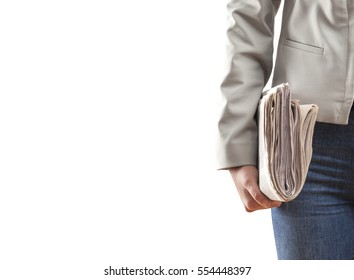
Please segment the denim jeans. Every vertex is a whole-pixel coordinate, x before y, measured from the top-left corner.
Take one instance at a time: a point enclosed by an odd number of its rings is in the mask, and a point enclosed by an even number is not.
[[[308,174],[303,190],[295,200],[287,203],[283,203],[281,207],[272,209],[272,219],[278,259],[298,259],[302,260],[337,259],[354,259],[354,111],[352,107],[349,125],[339,125],[324,123],[316,123],[313,142],[313,155]]]

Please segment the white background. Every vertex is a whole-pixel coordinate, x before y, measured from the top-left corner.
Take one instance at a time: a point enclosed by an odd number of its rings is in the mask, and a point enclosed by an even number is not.
[[[1,224],[0,239],[0,279],[130,279],[129,277],[104,276],[104,269],[110,266],[117,268],[128,266],[134,268],[162,266],[166,267],[195,269],[199,266],[252,266],[252,272],[248,279],[256,279],[281,276],[285,269],[295,266],[277,262],[269,210],[250,213],[245,212],[228,172],[216,171],[215,148],[220,96],[219,88],[223,72],[226,38],[226,1],[196,0],[165,1],[161,0],[144,0],[127,1],[99,0],[23,1],[0,1],[0,180],[1,185],[0,206]],[[337,267],[312,264],[317,268],[317,275],[338,275]],[[307,263],[297,264],[291,275],[305,275],[302,267],[310,267]],[[183,279],[197,279],[197,276],[188,276]],[[279,14],[276,28],[279,29]],[[131,279],[144,279],[137,276]]]

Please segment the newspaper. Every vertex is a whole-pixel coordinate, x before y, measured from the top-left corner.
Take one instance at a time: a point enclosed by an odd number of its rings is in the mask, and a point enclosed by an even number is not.
[[[291,100],[291,95],[290,88],[288,83],[284,83],[264,92],[258,106],[259,170],[259,185],[262,192],[268,197],[273,200],[286,202],[295,199],[301,191],[305,182],[309,166],[312,156],[312,141],[318,109],[317,104],[300,105],[298,100]]]

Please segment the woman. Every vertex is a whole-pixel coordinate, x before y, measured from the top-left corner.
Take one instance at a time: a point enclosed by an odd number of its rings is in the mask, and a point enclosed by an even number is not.
[[[250,212],[257,210],[272,208],[272,218],[278,259],[354,259],[354,110],[351,110],[354,97],[354,0],[284,0],[283,19],[274,71],[273,86],[286,82],[290,84],[293,99],[298,99],[303,103],[316,103],[319,109],[313,142],[313,155],[305,185],[300,195],[293,201],[285,203],[270,200],[260,192],[257,182],[258,178],[257,165],[257,127],[255,115],[261,93],[270,76],[273,66],[272,57],[273,53],[274,19],[280,4],[281,0],[230,0],[228,7],[230,25],[227,32],[229,40],[227,73],[220,87],[225,100],[219,123],[219,135],[218,168],[229,170],[246,210]]]

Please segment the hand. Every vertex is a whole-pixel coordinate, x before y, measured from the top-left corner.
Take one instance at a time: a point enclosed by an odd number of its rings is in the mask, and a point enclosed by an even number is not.
[[[242,166],[228,169],[236,186],[237,190],[247,212],[252,212],[257,210],[266,209],[274,207],[279,207],[281,204],[281,202],[271,200],[264,195],[260,190],[258,183],[258,171],[256,167],[251,165],[247,166]]]

